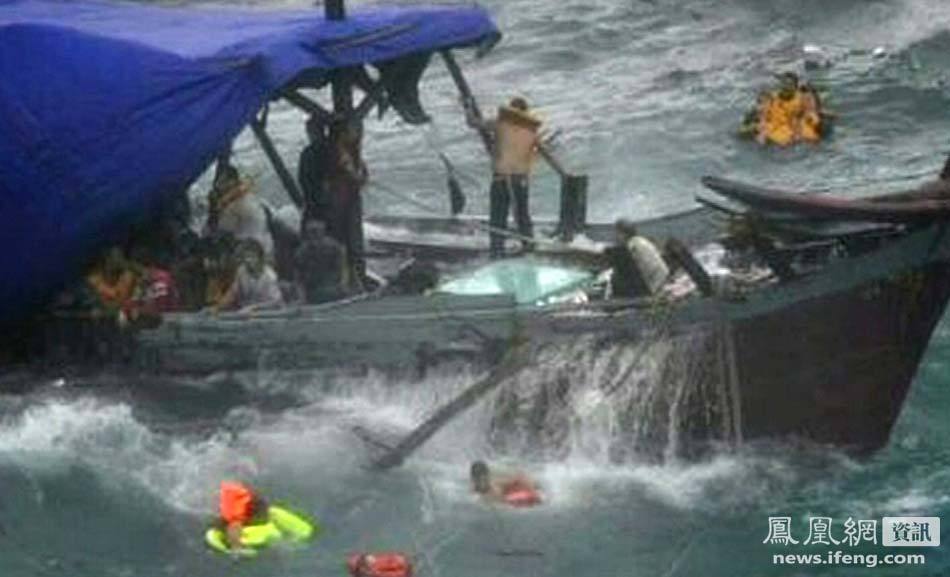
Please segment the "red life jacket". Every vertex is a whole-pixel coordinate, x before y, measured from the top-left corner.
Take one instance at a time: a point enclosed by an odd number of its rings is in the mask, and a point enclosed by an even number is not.
[[[253,512],[253,502],[254,498],[253,493],[249,488],[240,482],[228,481],[223,481],[220,486],[220,499],[219,503],[220,511],[220,515],[223,521],[229,525],[236,524],[245,524],[251,519]]]
[[[350,555],[347,560],[347,566],[351,577],[413,577],[413,567],[411,561],[403,554],[396,552],[381,552],[379,553],[355,553]]]
[[[140,299],[140,305],[142,310],[149,313],[156,314],[171,312],[179,308],[178,292],[172,275],[166,270],[155,268],[149,268],[143,283],[143,293]]]
[[[534,486],[521,480],[515,480],[508,483],[502,487],[502,493],[504,502],[509,505],[515,507],[531,507],[542,503],[541,495]]]

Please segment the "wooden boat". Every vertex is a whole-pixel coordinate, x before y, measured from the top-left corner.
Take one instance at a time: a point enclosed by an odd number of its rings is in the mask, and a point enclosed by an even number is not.
[[[950,219],[950,199],[917,198],[863,199],[848,199],[809,194],[802,194],[756,186],[716,177],[704,177],[703,184],[712,190],[724,196],[756,209],[802,216],[818,220],[898,223],[931,222]]]
[[[944,206],[907,198],[865,202],[806,199],[707,178],[757,221],[744,247],[716,248],[747,263],[746,274],[713,274],[716,289],[705,295],[677,277],[681,290],[636,300],[605,299],[599,284],[562,286],[521,300],[496,287],[485,294],[373,295],[333,304],[243,315],[170,314],[157,328],[119,332],[109,319],[56,317],[44,325],[42,371],[56,371],[59,360],[73,368],[77,359],[62,347],[79,343],[96,370],[152,377],[270,370],[377,370],[401,379],[463,359],[469,366],[489,368],[519,342],[519,370],[498,415],[519,415],[528,399],[535,431],[558,419],[552,400],[590,391],[606,399],[626,423],[624,448],[654,444],[658,435],[698,444],[792,435],[869,451],[885,444],[932,333],[950,296],[950,250]],[[374,9],[337,23],[342,14],[314,15],[312,10],[265,16],[262,12],[203,10],[188,43],[165,42],[189,21],[174,8],[41,0],[0,3],[0,19],[23,24],[0,30],[0,47],[7,56],[0,69],[0,143],[0,221],[6,234],[3,270],[13,272],[0,287],[0,318],[6,323],[30,311],[120,233],[130,217],[143,217],[168,189],[191,184],[245,124],[251,126],[292,196],[299,193],[266,134],[266,115],[260,113],[270,99],[282,98],[314,115],[323,110],[297,90],[331,85],[335,103],[347,110],[353,104],[350,86],[332,71],[365,64],[421,73],[419,55],[440,54],[463,93],[465,86],[450,49],[469,46],[488,47],[499,35],[487,14],[479,8]],[[476,234],[458,235],[462,221],[377,219],[376,224],[408,227],[416,238],[407,242],[386,234],[370,235],[383,258],[401,251],[459,262],[479,262],[485,240]],[[642,231],[658,240],[673,235],[697,252],[725,231],[711,208],[643,223]],[[364,116],[384,92],[407,121],[425,121],[411,90],[385,82],[372,86],[354,112]],[[23,119],[58,132],[43,141],[25,138]],[[71,70],[64,81],[29,82],[33,70]],[[74,89],[110,96],[60,106]],[[120,65],[129,75],[102,73],[91,53]],[[451,244],[419,238],[433,232],[454,235]],[[606,227],[590,227],[591,238],[603,241],[610,235]],[[74,19],[71,10],[81,8],[105,18]],[[141,91],[121,89],[128,78],[139,78]],[[77,160],[57,146],[90,155]],[[186,102],[199,109],[178,110]]]
[[[669,374],[686,365],[695,367],[674,400],[672,384],[655,394],[652,418],[671,413],[671,403],[679,403],[677,422],[663,425],[685,444],[792,436],[869,451],[885,445],[932,333],[950,296],[950,242],[943,223],[897,225],[835,237],[802,238],[800,229],[781,251],[796,274],[783,279],[772,270],[744,281],[734,281],[707,297],[694,290],[684,295],[628,301],[598,300],[594,288],[587,303],[520,304],[503,295],[461,296],[442,295],[387,298],[340,304],[332,307],[282,311],[249,319],[173,317],[157,330],[143,335],[135,358],[146,371],[205,369],[253,370],[262,367],[342,367],[346,370],[374,368],[404,376],[462,358],[488,368],[515,339],[531,343],[516,392],[526,379],[534,397],[553,387],[593,387],[606,395],[633,385],[628,365],[638,363],[636,351],[646,351],[660,341],[674,344],[656,380],[669,384]],[[717,221],[709,210],[684,216],[681,223],[707,222],[706,236],[714,236]],[[757,267],[767,267],[765,258],[754,256]],[[604,374],[603,365],[613,362],[618,366]],[[646,441],[631,439],[627,446],[638,446]],[[635,395],[622,402],[637,403]]]

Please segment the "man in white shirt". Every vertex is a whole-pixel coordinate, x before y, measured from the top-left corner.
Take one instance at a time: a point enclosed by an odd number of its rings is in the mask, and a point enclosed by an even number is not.
[[[277,308],[283,305],[283,299],[276,273],[265,261],[263,249],[260,244],[253,240],[245,240],[238,251],[240,265],[237,270],[234,281],[217,308],[231,309],[236,308],[243,312],[252,312],[256,310],[271,308]]]
[[[670,275],[670,270],[659,251],[651,241],[639,234],[634,224],[621,218],[616,224],[618,245],[608,248],[605,252],[613,268],[612,287],[612,297],[617,298],[636,298],[655,294],[666,282]]]
[[[230,232],[237,240],[253,240],[260,244],[264,251],[265,259],[273,260],[273,240],[268,229],[266,212],[261,203],[256,197],[249,181],[241,178],[237,170],[228,166],[216,180],[210,201],[210,210],[208,226],[210,231]]]

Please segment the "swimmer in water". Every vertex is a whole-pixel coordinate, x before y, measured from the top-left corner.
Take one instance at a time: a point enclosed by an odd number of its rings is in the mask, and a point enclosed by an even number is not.
[[[493,475],[487,464],[482,461],[475,461],[470,467],[470,477],[473,491],[486,500],[521,507],[537,505],[541,503],[541,495],[535,482],[523,474],[503,475]]]

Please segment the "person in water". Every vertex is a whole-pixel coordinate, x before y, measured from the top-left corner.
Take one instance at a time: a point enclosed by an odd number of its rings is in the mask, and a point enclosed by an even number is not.
[[[534,160],[542,143],[539,130],[542,122],[531,113],[527,102],[524,98],[516,97],[511,99],[507,106],[500,106],[496,120],[490,121],[479,120],[470,106],[465,112],[469,126],[492,133],[493,138],[493,172],[490,193],[490,251],[493,258],[500,257],[504,251],[504,240],[503,232],[507,227],[509,209],[513,199],[515,218],[524,250],[533,250],[533,229],[529,209],[529,180]]]
[[[219,501],[219,523],[226,534],[227,542],[231,549],[238,549],[242,547],[242,530],[247,526],[263,524],[268,522],[268,503],[245,484],[237,481],[223,481],[220,486]]]
[[[665,284],[670,275],[670,271],[660,252],[650,240],[640,235],[635,225],[626,219],[621,219],[615,224],[617,242],[614,246],[607,248],[604,253],[613,270],[611,285],[613,298],[636,298],[653,295]]]
[[[540,504],[541,497],[536,483],[523,474],[494,475],[487,464],[483,461],[474,461],[470,468],[470,478],[473,492],[489,501],[508,504],[514,506],[531,506]]]
[[[778,76],[778,87],[774,90],[760,93],[756,106],[746,115],[739,133],[751,137],[761,144],[773,144],[785,146],[801,142],[819,142],[826,133],[826,114],[822,109],[821,102],[816,90],[806,82],[802,82],[796,74],[788,72]]]
[[[295,274],[300,293],[307,304],[316,304],[342,299],[349,293],[349,270],[344,247],[334,239],[326,235],[324,221],[313,219],[304,222],[301,243],[295,254]]]
[[[238,249],[240,263],[235,274],[234,280],[230,287],[217,304],[212,307],[212,312],[222,309],[232,309],[236,308],[244,312],[250,312],[262,309],[279,307],[283,305],[283,298],[275,271],[266,263],[263,249],[260,244],[252,240],[245,240]]]

